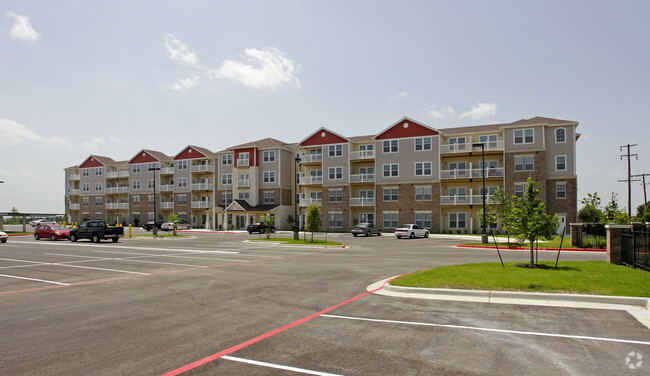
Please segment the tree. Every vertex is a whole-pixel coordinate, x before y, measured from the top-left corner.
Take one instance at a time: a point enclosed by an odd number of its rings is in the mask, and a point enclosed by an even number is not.
[[[321,223],[321,212],[320,208],[317,203],[312,203],[308,208],[306,222],[306,230],[311,232],[311,241],[313,244],[313,238],[314,232],[320,231]]]
[[[504,232],[508,237],[508,244],[510,241],[510,235],[512,232],[513,225],[516,219],[512,214],[512,210],[513,202],[512,198],[507,196],[506,192],[502,188],[498,188],[491,197],[491,200],[498,205],[496,211],[497,217],[501,225],[501,227]]]
[[[582,199],[581,202],[584,206],[578,211],[578,218],[581,222],[586,223],[600,223],[603,219],[604,215],[600,207],[601,200],[596,192],[592,194],[590,192],[587,197]]]
[[[518,239],[530,241],[530,261],[531,267],[535,267],[534,252],[534,243],[537,239],[542,238],[548,240],[552,240],[556,233],[559,223],[559,219],[556,214],[552,216],[545,213],[545,205],[536,197],[541,191],[535,187],[539,183],[529,178],[528,179],[523,198],[513,197],[513,207],[512,214],[518,219],[513,225],[513,233]]]
[[[259,219],[266,225],[266,229],[265,232],[268,240],[269,238],[270,240],[271,226],[273,225],[274,221],[274,216],[273,216],[269,214],[265,214]]]
[[[619,207],[617,198],[618,194],[612,192],[611,199],[609,203],[604,207],[603,212],[604,219],[605,223],[626,224],[630,223],[630,216]]]
[[[488,205],[486,205],[485,217],[486,221],[486,231],[489,232],[491,227],[495,227],[494,226],[497,222],[497,212]],[[484,225],[483,220],[483,208],[481,208],[478,213],[478,220],[480,228],[482,229]]]
[[[646,223],[650,222],[650,201],[649,201],[644,204],[639,205],[637,208],[636,220],[640,222]]]
[[[172,229],[173,231],[173,236],[177,236],[177,227],[176,225],[179,220],[180,222],[180,218],[176,213],[172,212],[169,216],[168,218],[169,222],[173,223]]]

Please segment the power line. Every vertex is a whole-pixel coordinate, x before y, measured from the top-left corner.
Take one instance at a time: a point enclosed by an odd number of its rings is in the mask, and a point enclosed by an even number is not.
[[[648,202],[647,198],[646,187],[650,182],[646,182],[646,176],[650,176],[650,174],[646,173],[642,173],[644,174],[639,174],[631,176],[631,178],[636,178],[641,177],[642,181],[643,190],[644,194],[644,202],[642,203],[646,204]],[[634,180],[637,181],[639,180]]]
[[[621,160],[625,157],[627,157],[628,171],[628,180],[619,180],[619,182],[628,182],[628,214],[631,218],[632,214],[631,207],[631,184],[632,180],[631,169],[631,164],[630,157],[634,156],[638,160],[638,154],[630,154],[630,148],[638,144],[628,144],[626,145],[620,146],[620,151],[623,151],[623,148],[627,148],[627,154],[620,155]],[[637,181],[639,180],[634,180]]]

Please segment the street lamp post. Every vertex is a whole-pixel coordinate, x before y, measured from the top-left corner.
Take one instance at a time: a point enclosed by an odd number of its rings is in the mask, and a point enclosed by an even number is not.
[[[488,237],[486,227],[487,227],[486,216],[486,191],[485,160],[485,143],[474,143],[471,147],[480,147],[482,151],[482,181],[483,187],[482,191],[483,213],[483,223],[481,237],[483,245],[488,243]]]
[[[153,171],[154,175],[153,183],[154,197],[154,211],[153,236],[157,236],[157,219],[156,198],[156,171],[158,171],[162,169],[159,167],[150,167],[149,166],[148,171]]]
[[[298,203],[300,195],[298,193],[297,183],[299,178],[298,164],[302,161],[298,153],[295,158],[295,165],[294,188],[294,217],[293,240],[299,240],[299,232],[298,211]]]

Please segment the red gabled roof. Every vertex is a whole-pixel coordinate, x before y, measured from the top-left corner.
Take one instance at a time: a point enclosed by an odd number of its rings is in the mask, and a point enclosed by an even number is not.
[[[128,161],[129,164],[150,163],[160,161],[167,161],[172,159],[170,157],[160,152],[149,150],[143,149]]]
[[[406,117],[403,118],[375,136],[376,140],[388,139],[405,138],[427,136],[434,136],[439,134],[438,131],[421,123],[415,121]]]
[[[299,147],[314,146],[320,145],[335,144],[348,143],[348,139],[336,133],[325,128],[322,127],[299,143]]]
[[[83,168],[99,167],[106,166],[117,165],[118,163],[111,158],[101,156],[91,155],[78,167]]]
[[[215,158],[218,156],[205,148],[189,145],[176,155],[173,159],[176,160],[190,159],[211,158]]]

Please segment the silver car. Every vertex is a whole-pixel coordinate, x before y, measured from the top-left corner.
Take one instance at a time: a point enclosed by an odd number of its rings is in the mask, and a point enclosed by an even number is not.
[[[359,223],[351,229],[351,232],[355,237],[360,234],[365,234],[365,236],[369,236],[372,234],[376,234],[381,237],[382,231],[377,226],[371,223]]]
[[[0,242],[2,243],[6,243],[8,239],[8,234],[2,231],[0,231]]]

